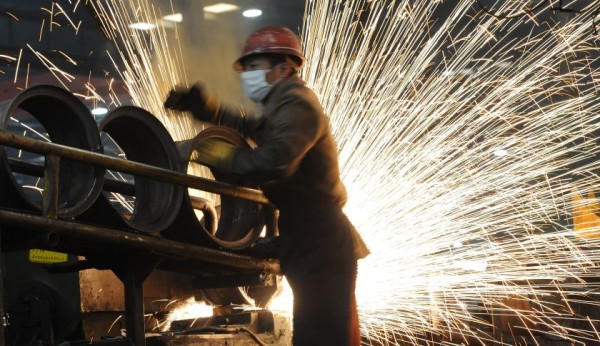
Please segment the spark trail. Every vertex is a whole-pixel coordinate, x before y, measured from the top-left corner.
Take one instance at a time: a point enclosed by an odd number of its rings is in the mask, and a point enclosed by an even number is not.
[[[570,223],[574,196],[585,196],[598,185],[595,139],[598,132],[597,70],[592,67],[599,55],[592,36],[592,14],[585,13],[556,24],[549,18],[524,17],[504,21],[481,13],[474,1],[441,2],[316,0],[307,2],[303,39],[309,63],[303,77],[321,98],[339,145],[342,172],[350,197],[346,210],[374,253],[360,263],[357,293],[363,333],[373,342],[438,343],[442,338],[459,343],[464,339],[489,344],[493,341],[512,344],[518,341],[500,337],[493,331],[490,314],[518,321],[510,334],[563,338],[582,345],[588,340],[600,340],[595,319],[576,310],[584,305],[597,310],[595,285],[582,280],[598,276],[598,239],[579,237]],[[525,2],[487,2],[500,13],[521,13]],[[588,232],[598,232],[597,223],[585,226]],[[509,154],[498,158],[493,152],[503,149]],[[443,6],[449,13],[437,18]],[[595,205],[596,199],[578,202]]]

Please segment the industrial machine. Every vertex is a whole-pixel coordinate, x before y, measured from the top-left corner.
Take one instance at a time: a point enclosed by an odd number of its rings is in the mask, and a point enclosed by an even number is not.
[[[142,109],[130,106],[116,108],[97,125],[85,106],[71,93],[55,86],[35,86],[0,104],[0,232],[1,236],[0,337],[8,345],[71,345],[86,344],[147,345],[220,344],[250,345],[259,344],[290,344],[289,320],[263,309],[279,288],[279,263],[268,256],[259,257],[252,251],[256,240],[277,235],[276,212],[262,193],[255,186],[236,177],[213,172],[215,180],[198,177],[194,172],[209,169],[193,163],[196,151],[207,138],[227,141],[238,146],[251,145],[232,131],[217,127],[207,129],[191,140],[175,143],[167,131],[153,115]],[[164,328],[164,319],[177,303],[188,297],[214,305],[214,316],[190,321],[171,321],[171,328]],[[238,308],[243,305],[255,305],[251,312]]]

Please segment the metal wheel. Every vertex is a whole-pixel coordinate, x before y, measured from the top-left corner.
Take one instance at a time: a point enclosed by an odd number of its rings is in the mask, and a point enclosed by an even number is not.
[[[202,193],[196,195],[196,191],[189,189],[184,195],[184,200],[179,215],[171,226],[161,233],[167,238],[203,245],[231,250],[237,250],[244,249],[252,245],[258,238],[264,226],[263,208],[259,204],[231,197]],[[200,132],[194,139],[177,143],[180,154],[184,161],[188,163],[188,174],[197,174],[205,177],[211,173],[216,180],[240,186],[256,188],[256,186],[243,180],[243,178],[237,176],[212,172],[207,168],[193,163],[193,158],[198,148],[208,139],[218,139],[239,146],[250,147],[249,143],[233,130],[222,127],[212,127]],[[194,205],[198,199],[212,203],[217,214],[218,222],[215,230],[212,220],[214,216],[206,213],[198,215],[195,211]]]
[[[90,112],[82,102],[69,92],[55,86],[41,85],[29,88],[10,100],[0,103],[0,122],[1,130],[72,147],[102,153],[102,147],[97,126]],[[40,174],[34,175],[16,173],[12,168],[16,164],[22,168],[27,166],[30,171],[42,171],[45,160],[43,156],[7,147],[0,147],[0,206],[29,211],[41,211],[42,203],[43,179],[39,178]],[[60,164],[59,187],[59,216],[64,217],[76,216],[89,208],[99,195],[102,185],[104,170],[99,168],[68,161],[63,159]]]
[[[106,182],[117,181],[132,185],[131,191],[123,193],[106,192],[80,220],[120,227],[124,223],[129,228],[148,233],[159,232],[170,226],[179,211],[182,202],[183,188],[178,186],[150,179],[123,174],[107,170]],[[106,154],[114,156],[125,156],[128,160],[151,165],[175,171],[182,172],[182,166],[177,149],[168,131],[155,116],[141,108],[130,106],[125,106],[114,109],[99,123]],[[119,215],[115,217],[115,210]]]

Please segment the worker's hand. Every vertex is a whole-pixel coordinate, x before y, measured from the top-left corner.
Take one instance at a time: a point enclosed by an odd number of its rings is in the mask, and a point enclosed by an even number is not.
[[[201,93],[195,85],[189,89],[180,87],[175,87],[177,88],[171,90],[168,95],[164,104],[165,108],[174,110],[183,111],[187,111],[191,110],[192,106],[196,102],[202,101],[202,97]]]
[[[202,85],[197,83],[187,90],[187,88],[177,87],[171,90],[167,96],[164,106],[165,108],[180,111],[191,111],[196,118],[203,121],[212,121],[214,117],[214,110],[210,109],[209,98],[207,93]]]
[[[236,149],[234,145],[218,139],[208,139],[201,142],[199,146],[196,149],[193,157],[193,161],[225,173],[229,172],[231,167],[231,162]]]

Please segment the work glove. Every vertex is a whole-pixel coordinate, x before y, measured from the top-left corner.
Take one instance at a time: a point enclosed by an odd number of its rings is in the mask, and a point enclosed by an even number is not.
[[[224,173],[228,173],[231,168],[231,164],[236,148],[233,144],[217,139],[210,139],[202,141],[195,151],[192,161],[215,169]]]
[[[208,95],[205,89],[202,85],[197,83],[187,90],[187,88],[177,87],[171,90],[167,96],[164,105],[165,108],[178,111],[190,111],[198,119],[202,121],[210,122],[214,121],[215,116],[215,112],[212,106],[214,102]]]

